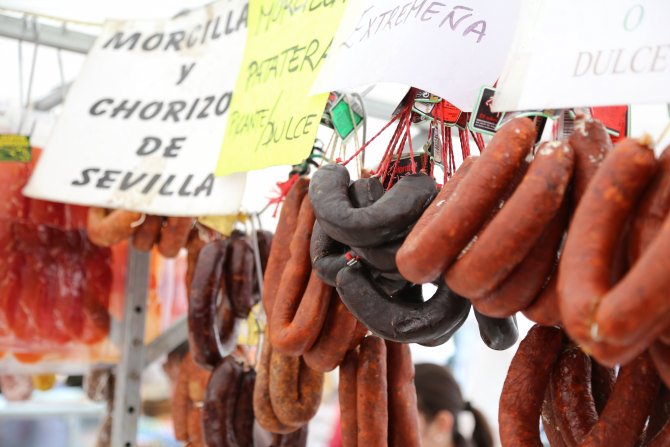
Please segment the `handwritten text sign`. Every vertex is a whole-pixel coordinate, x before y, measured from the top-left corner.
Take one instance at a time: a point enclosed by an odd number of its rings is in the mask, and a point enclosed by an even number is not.
[[[512,37],[517,17],[519,0],[503,1],[472,0],[460,2],[444,2],[424,0],[354,0],[349,4],[331,52],[313,88],[313,93],[339,89],[350,89],[377,82],[398,82],[423,89],[446,99],[464,111],[470,111],[481,87],[495,82],[502,68]]]
[[[235,90],[230,115],[216,173],[222,175],[276,165],[298,163],[308,155],[313,144],[327,98],[326,94],[310,96],[309,91],[315,77],[325,60],[344,9],[345,0],[249,0],[248,38],[242,68]]]
[[[670,103],[670,35],[667,20],[670,15],[670,3],[666,0],[620,0],[615,2],[604,0],[578,1],[524,0],[517,33],[498,87],[493,106],[495,111],[577,107],[581,106],[655,103]]]
[[[171,21],[108,22],[87,59],[80,75],[70,91],[61,117],[25,191],[31,197],[79,204],[128,209],[160,215],[192,215],[232,213],[238,211],[245,184],[245,174],[215,179],[214,170],[243,53],[246,31],[247,4],[242,0],[222,0]]]

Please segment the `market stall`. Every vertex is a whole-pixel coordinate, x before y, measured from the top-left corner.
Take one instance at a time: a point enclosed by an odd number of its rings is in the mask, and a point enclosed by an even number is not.
[[[660,0],[616,4],[522,0],[500,3],[473,0],[466,7],[434,2],[222,0],[211,2],[123,2],[102,7],[71,0],[55,5],[0,0],[0,52],[10,64],[0,75],[0,273],[0,446],[40,447],[53,429],[50,447],[69,446],[445,446],[670,446],[670,274],[670,52],[664,20],[670,7]]]

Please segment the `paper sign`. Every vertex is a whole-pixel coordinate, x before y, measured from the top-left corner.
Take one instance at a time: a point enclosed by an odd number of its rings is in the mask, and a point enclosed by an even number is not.
[[[242,0],[222,0],[172,20],[150,21],[116,21],[107,23],[88,56],[81,73],[69,92],[64,110],[24,193],[32,197],[63,202],[133,210],[152,214],[194,216],[206,214],[225,214],[238,212],[245,185],[245,174],[221,178],[214,178],[214,170],[225,128],[232,95],[243,54],[246,32],[247,4]]]
[[[327,94],[310,96],[309,90],[330,48],[345,5],[343,0],[280,1],[276,0],[251,0],[249,5],[248,36],[241,73],[236,86],[223,144],[216,171],[217,176],[278,165],[298,163],[308,155],[314,141],[327,99]]]
[[[670,101],[670,36],[666,20],[670,15],[670,3],[666,0],[622,0],[614,2],[605,0],[580,1],[576,0],[524,0],[515,38],[499,83],[493,106],[495,111],[555,108],[567,108],[585,106],[654,103],[664,103]]]
[[[376,82],[399,82],[428,91],[447,100],[463,111],[469,112],[481,86],[493,84],[499,75],[511,42],[518,12],[519,0],[497,1],[475,0],[459,3],[422,0],[354,0],[349,3],[331,52],[313,88],[313,93],[339,89],[351,89]]]

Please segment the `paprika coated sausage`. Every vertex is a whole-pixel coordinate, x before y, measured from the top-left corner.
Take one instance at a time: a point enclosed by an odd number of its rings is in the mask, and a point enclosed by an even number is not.
[[[574,155],[571,148],[562,142],[554,141],[540,146],[525,176],[510,198],[487,226],[477,237],[474,243],[449,269],[445,275],[446,282],[452,290],[460,295],[473,299],[484,297],[494,291],[532,251],[561,207],[573,171]],[[540,287],[546,278],[540,279]]]
[[[656,168],[656,162],[653,152],[643,143],[628,139],[619,143],[604,161],[587,189],[574,214],[561,258],[558,282],[559,304],[562,320],[570,337],[583,346],[593,343],[592,330],[596,311],[604,296],[608,293],[612,260],[616,250],[619,236],[632,209]]]
[[[340,427],[342,439],[342,447],[357,447],[357,434],[358,430],[357,417],[357,402],[356,398],[357,388],[356,375],[358,363],[358,353],[354,350],[350,350],[346,355],[339,369],[339,384],[338,393],[340,412]]]
[[[270,365],[270,385],[269,389],[272,406],[278,419],[285,424],[302,426],[307,424],[314,416],[320,405],[324,379],[324,373],[313,370],[307,366],[301,357],[295,357],[287,356],[273,350]]]
[[[410,345],[386,341],[387,359],[388,413],[389,441],[389,447],[420,447],[421,443],[419,435],[417,397],[414,381],[414,367],[409,346]]]
[[[160,237],[160,233],[164,219],[160,216],[150,215],[145,215],[144,221],[136,230],[132,237],[132,242],[135,249],[146,252],[151,250],[155,243],[157,243]]]
[[[387,376],[387,355],[385,343],[382,339],[372,336],[368,336],[361,343],[358,361],[357,376],[357,398],[358,445],[362,447],[386,447],[388,443],[388,399]]]
[[[541,447],[539,428],[539,420],[545,392],[555,361],[560,353],[563,342],[563,332],[555,327],[544,327],[536,325],[530,329],[525,339],[521,342],[508,370],[501,394],[499,406],[499,418],[500,436],[502,447]]]
[[[578,204],[588,185],[594,176],[600,165],[612,148],[612,144],[611,139],[604,126],[600,121],[581,115],[576,117],[574,125],[574,130],[569,137],[568,143],[574,151],[575,159],[574,177],[572,191],[573,204]]]
[[[471,169],[470,173],[460,181],[453,192],[440,207],[433,220],[434,223],[424,236],[420,235],[416,237],[409,236],[398,252],[396,259],[400,273],[411,282],[422,283],[433,281],[449,267],[477,233],[486,220],[527,156],[535,140],[536,132],[534,124],[527,118],[515,118],[499,130]]]
[[[275,300],[276,293],[279,289],[282,274],[290,256],[289,248],[297,225],[300,207],[303,199],[306,195],[308,190],[309,180],[305,178],[299,178],[287,195],[282,208],[276,230],[270,250],[270,254],[264,276],[263,301],[263,306],[268,319],[270,319]]]
[[[167,217],[161,232],[160,239],[158,245],[158,250],[161,255],[167,258],[172,258],[178,255],[181,248],[185,247],[188,240],[189,234],[195,223],[195,219],[190,217],[172,217]]]

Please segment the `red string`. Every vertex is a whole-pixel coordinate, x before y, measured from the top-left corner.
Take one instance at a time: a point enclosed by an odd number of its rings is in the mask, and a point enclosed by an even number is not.
[[[416,174],[416,163],[414,157],[413,147],[410,128],[411,126],[411,112],[407,121],[406,133],[409,144],[409,151],[411,163],[411,169],[413,174]],[[399,160],[401,158],[398,158],[398,162]]]
[[[477,146],[480,155],[484,148],[484,142],[482,137],[481,134],[470,131],[470,133],[472,136]]]
[[[295,184],[298,180],[300,176],[297,173],[290,176],[288,180],[284,182],[277,182],[276,184],[278,191],[278,196],[270,199],[267,206],[276,205],[275,209],[273,213],[273,218],[276,217],[278,210],[280,205],[288,194],[291,189]]]
[[[459,128],[458,133],[459,131],[459,140],[460,138],[462,156],[463,160],[470,156],[469,137],[467,132],[463,129]]]
[[[341,164],[346,166],[349,162],[355,158],[371,143],[392,124],[395,120],[399,118],[401,114],[396,114],[398,115],[393,116],[391,120],[376,134],[369,140],[359,149],[348,159]]]

